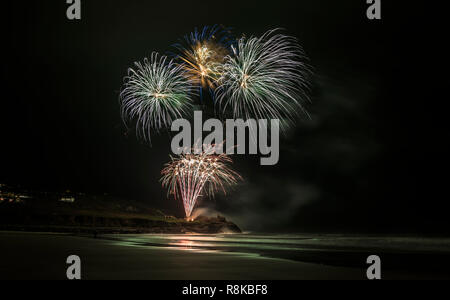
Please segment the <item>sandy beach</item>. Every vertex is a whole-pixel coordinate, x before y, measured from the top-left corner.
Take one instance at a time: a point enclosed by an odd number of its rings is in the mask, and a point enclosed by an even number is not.
[[[366,267],[362,261],[360,267],[354,266],[351,260],[331,263],[339,266],[307,262],[303,262],[299,252],[310,253],[304,260],[313,261],[323,255],[323,251],[328,251],[331,258],[335,250],[324,239],[314,239],[297,236],[254,236],[237,235],[209,236],[183,235],[110,235],[97,238],[56,234],[1,232],[0,237],[1,244],[0,279],[66,279],[67,257],[71,255],[78,255],[82,262],[82,278],[90,280],[105,279],[174,280],[251,280],[346,279],[366,280]],[[384,273],[386,279],[426,278],[426,272],[410,272],[406,270],[389,270]],[[339,253],[348,252],[341,247]]]

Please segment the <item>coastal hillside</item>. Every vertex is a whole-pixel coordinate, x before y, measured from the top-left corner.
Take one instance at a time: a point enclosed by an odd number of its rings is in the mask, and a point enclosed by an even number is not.
[[[120,199],[108,195],[96,196],[67,192],[61,193],[33,192],[15,188],[10,188],[3,185],[0,191],[0,230],[44,232],[83,233],[99,234],[104,233],[166,233],[170,234],[187,233],[200,233],[204,234],[225,233],[237,233],[242,231],[236,225],[219,216],[215,218],[200,217],[194,221],[177,218],[160,210],[149,207],[139,202]]]

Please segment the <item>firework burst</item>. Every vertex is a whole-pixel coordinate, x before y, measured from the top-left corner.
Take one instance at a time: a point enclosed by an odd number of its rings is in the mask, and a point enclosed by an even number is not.
[[[184,40],[174,46],[178,51],[177,57],[188,76],[196,85],[200,87],[200,93],[203,89],[211,91],[215,89],[217,81],[222,76],[222,69],[225,57],[231,54],[231,46],[234,41],[231,37],[230,31],[220,26],[215,25],[211,27],[205,27],[200,31],[196,29],[184,38]]]
[[[145,59],[143,63],[139,62],[135,63],[135,68],[130,68],[128,76],[125,79],[125,84],[120,96],[122,116],[126,124],[135,123],[137,135],[149,142],[151,131],[159,132],[164,129],[170,128],[172,122],[189,112],[192,106],[192,99],[194,95],[192,85],[186,74],[185,70],[166,57],[153,52],[150,59]]]
[[[277,29],[266,33],[261,37],[243,38],[239,40],[236,48],[233,47],[233,55],[227,56],[223,68],[223,72],[219,80],[219,85],[216,90],[216,99],[224,115],[230,109],[234,118],[248,119],[252,118],[261,119],[279,119],[289,125],[294,121],[299,111],[304,111],[302,104],[303,100],[308,100],[307,93],[309,87],[310,69],[306,63],[307,59],[301,47],[295,38],[277,33]]]
[[[164,187],[168,189],[170,195],[172,194],[176,200],[179,196],[183,201],[187,219],[190,217],[199,197],[206,196],[213,197],[220,189],[226,194],[226,186],[235,185],[241,178],[239,174],[232,170],[229,165],[233,160],[225,154],[215,154],[215,146],[208,146],[198,155],[194,148],[190,154],[184,154],[175,158],[171,156],[171,162],[167,164],[162,172],[162,177],[161,181]]]

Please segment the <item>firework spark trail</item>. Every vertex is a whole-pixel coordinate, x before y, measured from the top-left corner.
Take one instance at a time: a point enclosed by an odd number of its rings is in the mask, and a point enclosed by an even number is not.
[[[216,87],[217,80],[221,77],[223,64],[227,55],[231,54],[231,47],[235,40],[231,38],[230,30],[216,25],[211,27],[207,26],[200,30],[196,30],[188,35],[179,43],[174,45],[178,52],[176,56],[192,81],[199,87],[201,94],[203,89],[208,90],[214,95],[213,91]]]
[[[139,62],[135,62],[135,69],[130,68],[128,76],[125,79],[125,84],[120,96],[122,117],[126,125],[135,121],[136,130],[138,137],[142,137],[146,141],[150,141],[151,131],[159,132],[164,129],[169,128],[174,120],[180,118],[189,112],[192,106],[194,93],[193,92],[192,84],[186,75],[185,70],[166,57],[153,52],[150,59],[145,59],[143,63]]]
[[[242,177],[228,166],[233,160],[225,154],[215,154],[216,146],[205,146],[205,149],[199,154],[193,154],[199,152],[192,149],[191,154],[184,154],[175,158],[171,157],[171,162],[167,164],[162,172],[162,181],[163,187],[168,188],[168,193],[174,195],[175,199],[181,196],[185,209],[186,217],[190,217],[199,197],[202,197],[203,192],[208,196],[213,197],[220,189],[226,194],[226,186],[235,185]]]
[[[233,55],[227,56],[223,67],[223,72],[216,90],[216,99],[224,115],[230,108],[234,119],[248,119],[252,118],[261,119],[279,119],[291,125],[300,111],[305,112],[302,105],[303,100],[308,100],[309,81],[311,71],[306,62],[308,60],[301,47],[295,38],[277,33],[277,30],[271,30],[259,38],[253,37],[248,39],[244,38],[240,39],[236,48],[233,47]]]

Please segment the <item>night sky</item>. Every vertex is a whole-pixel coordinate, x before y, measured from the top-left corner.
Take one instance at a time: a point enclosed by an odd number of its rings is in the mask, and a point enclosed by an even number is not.
[[[107,193],[147,203],[180,214],[180,207],[167,197],[159,182],[161,168],[169,159],[170,137],[165,134],[153,139],[153,148],[142,143],[122,125],[119,108],[119,92],[128,68],[154,51],[165,53],[174,42],[197,27],[216,24],[232,27],[237,35],[260,35],[270,29],[280,27],[299,39],[310,58],[315,71],[312,101],[306,106],[312,117],[300,120],[296,129],[281,140],[281,161],[276,167],[259,167],[257,158],[235,157],[235,168],[246,180],[230,194],[204,204],[230,217],[246,230],[294,232],[299,231],[410,233],[440,234],[449,232],[447,184],[448,147],[444,146],[448,136],[445,127],[448,113],[444,105],[447,99],[444,89],[448,84],[448,75],[441,76],[446,56],[444,27],[437,8],[415,6],[409,1],[397,1],[397,7],[390,6],[392,1],[383,1],[383,21],[367,20],[365,0],[337,1],[328,0],[272,1],[82,1],[82,21],[68,21],[65,14],[67,6],[63,0],[42,1],[9,1],[3,5],[2,28],[2,80],[0,182],[53,191],[69,190],[97,194]]]

